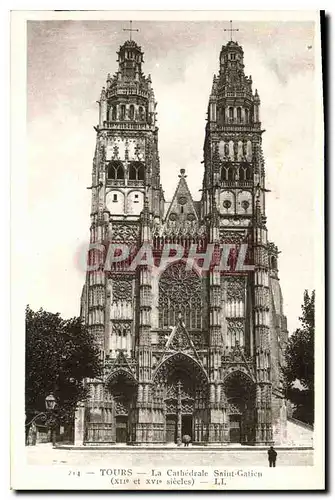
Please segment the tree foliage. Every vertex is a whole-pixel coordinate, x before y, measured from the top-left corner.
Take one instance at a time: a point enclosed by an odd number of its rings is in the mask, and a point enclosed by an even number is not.
[[[94,378],[99,376],[101,372],[101,365],[97,348],[94,339],[82,322],[80,318],[74,318],[64,321],[59,314],[54,314],[41,309],[35,312],[27,305],[26,312],[26,336],[25,397],[26,413],[28,420],[33,415],[45,410],[45,397],[51,393],[55,396],[57,403],[55,411],[58,423],[64,424],[72,420],[77,403],[86,399],[87,393],[84,383],[84,378]]]
[[[310,423],[314,422],[314,351],[315,329],[315,290],[310,295],[306,289],[304,295],[304,301],[302,305],[302,315],[299,319],[301,323],[301,327],[296,330],[289,338],[285,353],[285,366],[283,367],[284,383],[287,396],[296,407],[295,417]]]

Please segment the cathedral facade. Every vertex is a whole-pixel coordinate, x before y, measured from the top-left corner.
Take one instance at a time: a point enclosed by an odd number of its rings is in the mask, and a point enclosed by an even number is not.
[[[200,200],[193,200],[187,184],[187,173],[181,168],[173,200],[167,203],[161,184],[155,99],[151,79],[142,72],[143,52],[134,40],[128,40],[118,50],[118,69],[113,76],[109,75],[100,95],[96,147],[93,164],[89,264],[81,301],[81,315],[98,342],[104,366],[103,378],[96,380],[86,380],[90,398],[77,409],[75,427],[75,443],[88,445],[126,443],[133,445],[180,444],[185,433],[190,436],[193,444],[220,445],[235,443],[258,445],[283,442],[285,438],[286,408],[280,385],[280,367],[287,338],[287,330],[278,275],[278,249],[268,238],[265,208],[265,164],[262,152],[262,128],[260,120],[260,97],[253,90],[251,77],[244,75],[243,48],[233,40],[223,46],[219,56],[219,73],[214,76],[209,101],[204,143],[202,196]]]

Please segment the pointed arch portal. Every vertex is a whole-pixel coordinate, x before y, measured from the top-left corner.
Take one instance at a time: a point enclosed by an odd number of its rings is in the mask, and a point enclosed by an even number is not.
[[[184,435],[190,435],[192,442],[202,442],[206,440],[207,422],[207,412],[208,378],[204,369],[197,360],[182,352],[178,352],[169,356],[160,363],[155,372],[154,378],[156,393],[162,396],[164,408],[165,430],[165,441],[180,444]]]
[[[255,408],[255,384],[251,378],[245,373],[239,370],[235,370],[228,374],[224,380],[225,406],[229,429],[229,441],[232,443],[253,443],[255,438],[254,434]]]

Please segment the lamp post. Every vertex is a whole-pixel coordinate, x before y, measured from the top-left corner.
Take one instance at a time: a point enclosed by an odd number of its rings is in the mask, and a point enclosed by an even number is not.
[[[56,442],[54,415],[53,414],[56,404],[56,400],[53,394],[52,393],[45,398],[45,402],[46,412],[40,412],[36,415],[27,423],[24,425],[27,427],[34,423],[37,418],[41,418],[42,420],[47,422],[49,418],[50,421],[51,419],[51,424],[49,424],[51,429],[51,433],[52,443],[54,447]]]
[[[46,409],[49,414],[49,418],[51,422],[50,424],[51,434],[52,445],[55,446],[56,442],[56,431],[55,426],[54,411],[56,404],[56,400],[53,394],[51,393],[50,395],[45,398],[45,403]]]

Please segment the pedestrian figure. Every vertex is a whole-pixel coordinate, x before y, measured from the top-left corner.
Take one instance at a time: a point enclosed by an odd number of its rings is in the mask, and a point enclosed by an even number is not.
[[[190,440],[191,442],[191,437],[189,435],[185,434],[182,439],[184,444],[184,446],[189,446]]]
[[[276,467],[276,461],[277,453],[274,449],[271,445],[268,451],[268,455],[269,465],[271,467]]]

